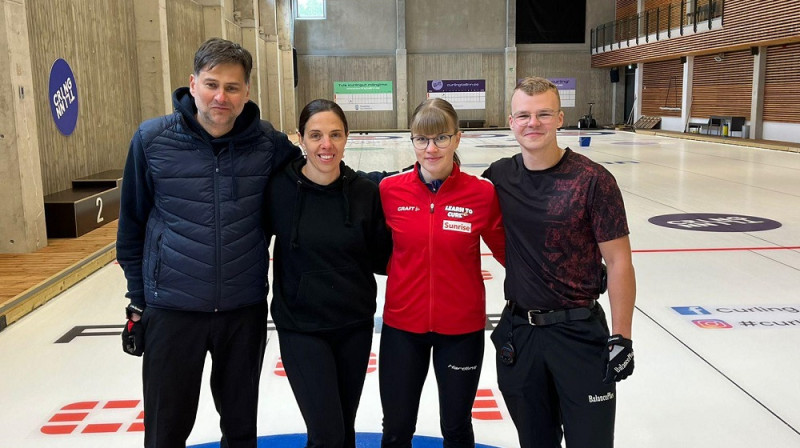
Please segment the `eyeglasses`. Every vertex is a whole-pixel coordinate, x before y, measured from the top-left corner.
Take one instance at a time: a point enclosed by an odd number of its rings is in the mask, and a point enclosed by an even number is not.
[[[535,116],[538,121],[543,124],[549,124],[553,122],[558,115],[558,111],[548,110],[538,111],[535,115],[531,115],[530,113],[520,113],[511,116],[514,123],[518,126],[527,126],[530,122],[533,116]]]
[[[456,134],[441,134],[437,136],[432,138],[428,138],[423,136],[412,136],[411,140],[413,144],[416,149],[423,150],[427,148],[431,140],[438,149],[444,149],[448,147],[450,143],[452,138]]]
[[[341,143],[347,139],[347,134],[338,131],[334,131],[328,134],[329,140],[333,143]],[[315,131],[307,133],[305,139],[309,141],[317,143],[322,141],[324,137],[323,133]]]

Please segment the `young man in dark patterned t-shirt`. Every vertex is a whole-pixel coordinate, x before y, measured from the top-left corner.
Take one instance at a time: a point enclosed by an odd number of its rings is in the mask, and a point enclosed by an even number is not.
[[[542,78],[526,78],[516,88],[512,97],[509,124],[521,148],[521,154],[494,162],[483,175],[495,184],[503,215],[507,243],[505,292],[508,305],[491,337],[497,349],[498,383],[518,432],[521,447],[558,448],[563,436],[569,448],[601,448],[613,446],[616,393],[615,383],[631,374],[634,367],[631,332],[636,287],[625,211],[621,193],[613,176],[603,167],[584,156],[558,146],[556,132],[564,124],[558,91],[554,83]],[[607,286],[611,312],[612,330],[610,334],[604,311],[596,301]]]

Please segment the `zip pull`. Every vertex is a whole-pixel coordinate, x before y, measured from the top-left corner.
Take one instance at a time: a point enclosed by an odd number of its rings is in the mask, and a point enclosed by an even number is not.
[[[430,213],[433,214],[434,212],[434,203],[431,203],[430,206]]]

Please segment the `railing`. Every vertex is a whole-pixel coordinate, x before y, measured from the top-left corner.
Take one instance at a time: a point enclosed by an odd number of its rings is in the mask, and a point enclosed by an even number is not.
[[[676,2],[603,24],[591,30],[591,44],[593,53],[622,48],[623,43],[627,46],[661,40],[696,32],[704,27],[711,30],[714,19],[722,19],[724,8],[724,0],[685,0]]]

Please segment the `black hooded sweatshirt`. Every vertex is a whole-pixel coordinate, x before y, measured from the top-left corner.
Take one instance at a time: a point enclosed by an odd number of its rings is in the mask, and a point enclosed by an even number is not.
[[[341,162],[339,178],[329,185],[322,186],[314,183],[302,174],[301,169],[306,162],[302,157],[291,162],[272,179],[267,197],[267,234],[275,235],[273,293],[271,308],[273,320],[278,329],[303,332],[323,331],[372,324],[376,307],[377,288],[374,273],[384,274],[391,249],[391,235],[385,224],[377,184],[361,176]]]

